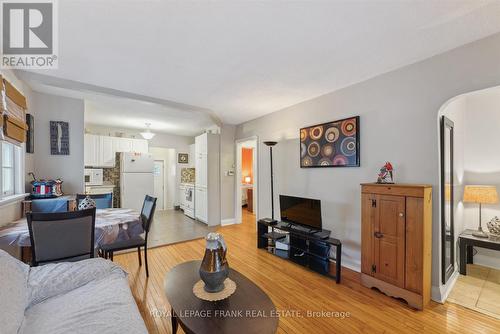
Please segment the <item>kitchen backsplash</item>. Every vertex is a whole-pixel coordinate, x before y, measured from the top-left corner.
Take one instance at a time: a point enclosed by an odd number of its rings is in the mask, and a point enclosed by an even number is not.
[[[181,183],[195,183],[195,168],[182,168],[181,171]]]
[[[113,196],[113,203],[115,208],[120,208],[120,157],[119,153],[116,153],[116,164],[114,168],[103,168],[103,183],[109,183],[115,185]]]

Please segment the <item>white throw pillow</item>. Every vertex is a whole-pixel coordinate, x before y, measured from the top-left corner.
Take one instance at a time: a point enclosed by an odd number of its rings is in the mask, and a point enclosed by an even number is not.
[[[29,266],[16,259],[4,251],[0,249],[0,320],[1,328],[0,332],[5,333],[17,333],[20,326],[24,318],[24,314],[28,298],[27,282],[29,270]]]

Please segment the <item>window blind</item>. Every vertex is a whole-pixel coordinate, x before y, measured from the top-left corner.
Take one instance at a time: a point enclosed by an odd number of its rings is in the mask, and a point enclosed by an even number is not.
[[[3,131],[3,135],[19,143],[22,143],[26,141],[26,129],[27,131],[26,116],[27,102],[25,97],[11,84],[6,80],[0,76],[1,94],[1,114],[0,121]]]

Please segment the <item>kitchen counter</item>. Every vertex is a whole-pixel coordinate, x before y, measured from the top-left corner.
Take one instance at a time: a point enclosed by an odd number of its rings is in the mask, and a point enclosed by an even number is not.
[[[84,187],[89,188],[112,188],[116,187],[115,185],[110,183],[108,184],[109,183],[105,183],[101,185],[87,185]]]

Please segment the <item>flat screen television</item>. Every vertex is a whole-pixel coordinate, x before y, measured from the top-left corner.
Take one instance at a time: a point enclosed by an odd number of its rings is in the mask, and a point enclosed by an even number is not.
[[[280,196],[280,204],[281,220],[284,222],[292,223],[307,227],[316,230],[322,230],[321,200],[281,195]]]

